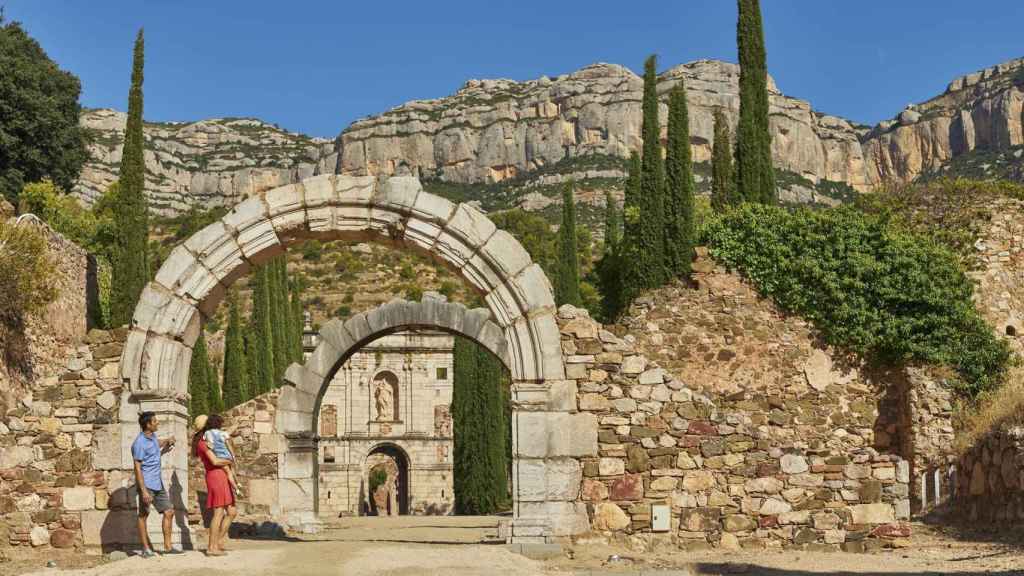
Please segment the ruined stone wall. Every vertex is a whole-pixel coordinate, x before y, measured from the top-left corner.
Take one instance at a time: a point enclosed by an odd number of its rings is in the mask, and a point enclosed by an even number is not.
[[[744,322],[727,314],[730,326],[737,329],[726,346],[712,341],[704,313],[714,315],[716,308],[688,308],[685,293],[673,293],[668,300],[678,305],[677,316],[659,315],[663,324],[671,324],[670,318],[682,319],[671,333],[646,322],[633,332],[646,340],[661,333],[662,344],[678,336],[690,344],[697,362],[734,363],[731,373],[749,374],[748,380],[726,386],[729,370],[722,367],[696,372],[684,362],[672,373],[642,354],[637,338],[631,334],[621,339],[589,319],[585,312],[568,307],[559,309],[568,377],[577,381],[579,409],[598,415],[600,457],[583,460],[582,499],[587,502],[594,530],[639,548],[671,543],[689,549],[708,547],[808,547],[859,551],[882,544],[868,536],[907,534],[907,528],[897,522],[909,518],[909,463],[892,450],[874,447],[874,428],[877,424],[876,394],[869,386],[836,369],[819,354],[801,359],[783,345],[761,353],[773,362],[775,374],[744,370],[743,360],[721,350],[751,353],[739,332]],[[670,505],[672,520],[668,533],[651,532],[652,506],[658,504]],[[763,330],[784,342],[788,340],[767,315],[749,330]],[[704,326],[701,338],[685,325]],[[751,315],[768,311],[754,304]]]
[[[36,227],[47,238],[48,254],[52,260],[53,284],[57,290],[56,298],[40,315],[27,317],[24,333],[13,335],[17,347],[25,353],[16,355],[26,360],[9,366],[0,356],[0,412],[14,408],[27,394],[31,394],[29,383],[34,380],[59,375],[63,369],[69,348],[78,345],[86,334],[88,317],[87,282],[89,259],[86,251],[38,220],[27,218],[18,225]]]
[[[117,425],[122,389],[118,366],[126,331],[108,332],[93,330],[86,336],[84,344],[66,350],[62,374],[45,376],[36,380],[28,393],[18,399],[17,405],[8,409],[0,424],[0,544],[66,547],[81,545],[101,545],[106,540],[125,536],[109,517],[128,513],[136,504],[131,473],[121,471],[122,446]]]
[[[960,456],[956,466],[954,506],[953,510],[963,520],[1002,527],[1024,523],[1024,427],[1017,426],[998,429],[982,438]]]
[[[235,475],[242,491],[237,502],[240,522],[258,523],[270,520],[279,510],[278,478],[279,457],[286,449],[285,438],[274,429],[274,420],[279,391],[272,391],[226,411],[222,415],[225,419],[225,430],[228,434],[236,459]],[[191,501],[190,522],[194,530],[202,529],[204,522],[206,492],[204,467],[197,457],[190,455],[189,465]]]

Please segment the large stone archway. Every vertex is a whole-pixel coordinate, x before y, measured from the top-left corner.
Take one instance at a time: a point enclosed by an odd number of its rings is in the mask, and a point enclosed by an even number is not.
[[[572,491],[571,487],[549,485],[549,471],[557,469],[559,478],[579,478],[569,461],[555,460],[597,454],[596,426],[591,415],[575,413],[575,397],[566,397],[565,374],[550,282],[517,241],[474,208],[424,192],[415,177],[372,178],[323,174],[249,198],[175,248],[139,298],[120,367],[130,396],[120,412],[124,442],[122,461],[126,470],[131,468],[129,445],[139,410],[154,410],[164,418],[166,431],[180,438],[187,437],[187,382],[192,349],[205,317],[213,313],[233,282],[293,244],[310,238],[381,242],[427,255],[456,271],[484,297],[500,346],[513,380],[514,446],[520,487],[527,476],[542,483],[528,488],[538,498],[517,500],[513,537],[523,542],[586,530],[586,512],[571,497],[555,499],[545,495]],[[296,386],[285,389],[278,424],[289,433],[291,448],[281,471],[288,480],[311,478],[315,437],[310,410],[323,379],[296,375],[295,369],[323,377],[324,364],[346,353],[345,341],[352,345],[380,334],[389,314],[412,313],[407,304],[394,303],[364,316],[324,339],[326,347],[303,367],[289,369],[289,378]],[[431,314],[415,324],[465,333],[470,327],[444,325],[447,308],[425,304],[414,313]],[[183,442],[178,444],[166,473],[187,490],[187,456]],[[292,525],[313,522],[312,509],[293,508],[287,519]],[[296,481],[296,498],[306,487]]]

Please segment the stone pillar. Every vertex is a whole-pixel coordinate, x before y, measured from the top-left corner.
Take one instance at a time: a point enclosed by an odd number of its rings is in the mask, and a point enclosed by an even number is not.
[[[130,394],[121,404],[120,414],[122,467],[130,476],[134,486],[134,463],[130,447],[140,432],[138,417],[142,412],[149,411],[154,412],[159,422],[157,435],[160,439],[175,438],[176,444],[170,452],[164,454],[162,460],[162,477],[165,488],[168,492],[175,510],[172,532],[173,545],[188,548],[193,548],[192,536],[188,524],[188,512],[198,504],[192,500],[188,484],[188,472],[190,443],[188,409],[183,400],[164,391],[139,391]],[[152,508],[147,523],[151,544],[158,550],[162,548],[162,517]],[[138,544],[138,539],[133,526],[126,526],[118,532],[128,537],[124,544]],[[137,492],[131,489],[129,505],[137,512]],[[119,521],[134,523],[134,517],[121,516]]]
[[[322,523],[317,517],[318,501],[318,486],[315,480],[319,465],[319,436],[303,434],[299,435],[286,435],[288,450],[280,455],[278,466],[278,501],[282,521],[293,529],[308,533],[315,533],[319,531]]]
[[[536,383],[514,382],[512,388],[513,485],[514,502],[513,519],[506,538],[512,543],[550,543],[558,538],[586,532],[590,527],[585,504],[578,499],[582,475],[581,457],[596,456],[598,452],[596,416],[586,413],[575,413],[575,394],[556,393],[562,386],[555,382]]]

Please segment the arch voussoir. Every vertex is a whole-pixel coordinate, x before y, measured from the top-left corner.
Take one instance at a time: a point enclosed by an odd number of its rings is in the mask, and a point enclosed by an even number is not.
[[[252,265],[259,265],[284,252],[284,246],[278,237],[270,218],[268,207],[264,195],[251,197],[237,205],[220,220],[235,237],[244,258]]]

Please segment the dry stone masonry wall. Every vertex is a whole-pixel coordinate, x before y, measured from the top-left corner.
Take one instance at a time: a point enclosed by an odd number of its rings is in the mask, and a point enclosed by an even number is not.
[[[870,430],[874,408],[868,404],[868,389],[847,397],[848,390],[835,389],[832,406],[817,408],[824,398],[805,383],[803,394],[750,394],[735,391],[710,397],[642,355],[635,336],[617,337],[587,317],[584,311],[562,306],[559,317],[568,376],[578,382],[580,410],[596,414],[599,425],[599,457],[583,459],[582,499],[588,504],[593,530],[612,539],[623,539],[636,548],[673,544],[689,549],[711,547],[803,547],[857,551],[884,545],[870,536],[892,537],[909,534],[902,521],[909,518],[909,462],[891,451],[874,449],[869,442],[851,440]],[[669,532],[653,533],[651,519],[653,505],[670,506],[672,520]],[[853,433],[834,434],[840,420]],[[830,413],[836,414],[837,424],[827,420]]]
[[[1024,523],[1024,427],[1016,426],[996,429],[982,438],[961,455],[957,463],[955,477],[954,510],[964,521],[1003,528]]]

